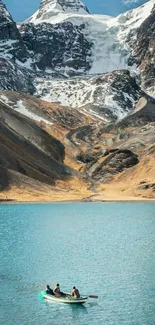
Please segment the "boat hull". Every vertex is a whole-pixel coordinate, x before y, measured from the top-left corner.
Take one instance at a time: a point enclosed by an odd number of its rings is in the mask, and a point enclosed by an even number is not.
[[[58,297],[60,298],[53,296],[55,295],[51,295],[47,294],[44,292],[43,294],[43,298],[47,300],[56,302],[60,303],[71,304],[82,304],[86,303],[86,302],[88,298],[89,297],[85,297],[75,298],[71,296],[67,295],[63,297]]]

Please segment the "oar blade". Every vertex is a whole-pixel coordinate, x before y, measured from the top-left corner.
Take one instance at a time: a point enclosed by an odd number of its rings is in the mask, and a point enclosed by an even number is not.
[[[90,295],[87,297],[91,298],[98,299],[98,296],[96,295]]]

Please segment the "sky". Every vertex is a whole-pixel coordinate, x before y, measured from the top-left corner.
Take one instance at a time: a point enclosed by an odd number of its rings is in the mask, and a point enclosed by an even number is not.
[[[86,4],[89,9],[91,13],[105,14],[109,15],[116,16],[123,12],[136,7],[143,4],[148,1],[144,0],[84,0],[83,2]],[[15,21],[21,22],[32,15],[39,7],[40,3],[40,0],[2,0],[13,17]]]

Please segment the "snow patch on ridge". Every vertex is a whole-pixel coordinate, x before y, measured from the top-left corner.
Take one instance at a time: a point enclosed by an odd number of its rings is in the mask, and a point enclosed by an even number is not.
[[[12,59],[13,55],[9,52],[14,49],[13,46],[13,45],[17,43],[17,40],[0,40],[0,57],[7,59]]]
[[[22,100],[18,100],[16,105],[14,107],[15,110],[20,113],[36,121],[40,122],[42,121],[46,123],[47,124],[53,125],[51,124],[54,124],[45,119],[34,113],[33,113],[26,108],[23,101]]]
[[[114,87],[115,79],[122,75],[117,72],[108,74],[88,77],[74,78],[65,80],[57,79],[50,79],[36,78],[35,84],[36,90],[36,96],[40,97],[46,101],[50,102],[54,102],[62,105],[77,108],[81,111],[86,111],[93,115],[100,115],[102,119],[103,116],[108,118],[110,113],[114,118],[120,119],[124,117],[130,110],[125,103],[129,102],[133,109],[136,101],[134,98],[135,88],[129,96],[124,90],[124,85],[128,84],[128,79],[124,80],[125,76],[120,77],[119,84],[119,89],[116,84]]]
[[[20,100],[18,100],[16,104],[12,103],[12,106],[8,98],[4,95],[0,95],[0,99],[3,103],[8,105],[8,106],[21,114],[23,114],[25,116],[29,117],[29,118],[38,122],[45,122],[45,123],[50,125],[54,124],[50,122],[46,119],[45,119],[38,115],[34,113],[27,109],[25,105],[24,106],[24,101]]]

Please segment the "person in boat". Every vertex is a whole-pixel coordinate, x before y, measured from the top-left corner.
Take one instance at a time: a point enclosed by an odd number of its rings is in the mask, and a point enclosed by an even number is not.
[[[65,293],[60,291],[60,287],[58,283],[57,283],[53,291],[53,293],[57,298],[61,297],[65,297],[67,295]]]
[[[73,285],[72,294],[71,293],[72,297],[76,298],[80,298],[80,294],[78,289],[74,286]]]
[[[60,287],[58,283],[57,283],[53,291],[55,296],[58,297],[60,297],[61,296]]]
[[[54,293],[52,289],[51,289],[49,285],[47,285],[46,288],[46,293],[52,295],[54,295]]]

